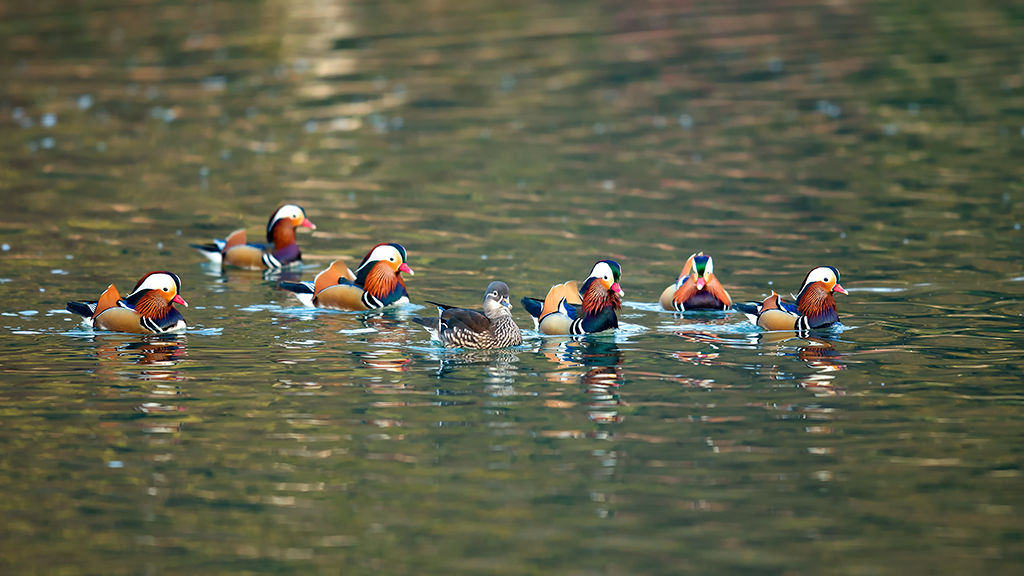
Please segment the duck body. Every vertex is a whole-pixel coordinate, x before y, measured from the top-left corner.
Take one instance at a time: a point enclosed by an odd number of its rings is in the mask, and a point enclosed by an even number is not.
[[[173,304],[189,305],[180,295],[180,279],[174,274],[164,271],[150,272],[139,280],[132,292],[123,299],[114,285],[110,284],[97,301],[72,301],[67,303],[66,309],[83,317],[85,323],[92,328],[120,332],[147,334],[159,334],[185,330],[187,322]]]
[[[616,311],[621,307],[621,297],[624,293],[618,283],[621,275],[621,267],[617,262],[610,260],[603,260],[597,262],[582,287],[577,290],[575,282],[567,282],[553,286],[543,300],[532,298],[522,298],[522,304],[534,319],[536,328],[544,334],[555,335],[579,335],[600,332],[618,327]]]
[[[503,348],[521,345],[523,341],[521,331],[510,313],[509,288],[504,282],[496,281],[490,283],[485,292],[482,311],[454,307],[429,301],[439,307],[439,314],[437,318],[415,318],[414,321],[424,326],[433,339],[448,347],[483,349]]]
[[[318,275],[313,282],[281,282],[280,287],[293,293],[305,306],[354,311],[372,310],[410,302],[401,273],[415,274],[405,261],[407,256],[405,248],[398,244],[378,244],[365,257],[355,273],[341,260],[336,260]]]
[[[774,291],[760,303],[754,302],[738,304],[735,307],[746,315],[754,323],[764,329],[772,331],[791,331],[806,332],[811,330],[827,328],[839,322],[839,317],[833,293],[849,294],[839,283],[839,273],[836,268],[829,266],[821,266],[810,271],[805,277],[801,290],[796,299],[796,304],[786,302]]]
[[[715,275],[713,269],[713,261],[711,257],[702,253],[692,254],[687,260],[676,282],[666,287],[658,300],[663,309],[683,312],[697,310],[729,310],[732,306],[732,300],[728,293]]]
[[[234,230],[225,240],[216,240],[208,244],[191,244],[212,262],[223,267],[230,266],[254,270],[287,268],[301,264],[301,252],[296,241],[296,229],[302,227],[315,229],[315,225],[306,217],[302,208],[293,204],[285,204],[278,208],[268,221],[267,230],[267,244],[248,244],[245,229]]]

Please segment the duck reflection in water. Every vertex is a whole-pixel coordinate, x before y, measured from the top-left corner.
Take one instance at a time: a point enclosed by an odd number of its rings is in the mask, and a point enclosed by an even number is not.
[[[834,347],[835,340],[827,337],[794,337],[793,332],[767,332],[759,335],[759,343],[763,345],[776,345],[778,350],[776,356],[793,357],[813,370],[807,374],[790,374],[777,365],[771,366],[768,371],[771,378],[777,380],[795,380],[799,386],[812,392],[817,396],[841,396],[846,394],[844,389],[835,385],[834,381],[836,373],[846,368],[841,360],[842,356]],[[786,346],[791,342],[796,342],[797,346]]]
[[[518,366],[521,350],[504,348],[500,349],[476,350],[472,349],[440,349],[435,353],[431,353],[430,357],[438,361],[437,378],[444,378],[454,375],[461,366],[483,366],[486,374],[484,381],[489,385],[498,385],[509,386],[515,383],[519,371]]]
[[[626,404],[621,400],[619,391],[624,383],[624,376],[622,367],[623,355],[617,344],[606,336],[590,336],[579,339],[545,339],[539,351],[558,368],[545,374],[547,381],[557,384],[581,384],[587,395],[586,412],[587,419],[597,425],[592,430],[570,429],[543,430],[540,435],[550,438],[568,439],[575,438],[608,439],[613,437],[610,428],[603,425],[620,423],[625,419],[620,410]],[[615,476],[620,459],[625,453],[617,450],[595,448],[590,452],[597,465],[594,476],[599,484],[588,487],[588,495],[594,504],[597,516],[604,519],[615,517],[615,504],[618,500],[616,493],[608,490],[608,480]],[[576,407],[574,402],[560,400],[551,395],[545,402],[545,406],[552,408],[570,409]],[[551,391],[562,394],[558,388]]]
[[[844,391],[833,384],[835,373],[845,368],[840,359],[843,355],[834,349],[835,339],[825,334],[818,336],[799,336],[793,331],[777,331],[723,336],[700,331],[676,331],[676,335],[690,342],[707,344],[714,348],[724,347],[768,350],[766,356],[794,357],[813,370],[810,374],[802,375],[791,373],[778,364],[769,366],[759,365],[752,368],[756,370],[767,372],[773,380],[794,380],[802,387],[821,395],[844,395]],[[673,358],[697,366],[733,365],[721,359],[719,352],[687,351],[673,352]],[[717,387],[713,380],[674,377],[687,385],[704,388]],[[777,351],[771,352],[773,346]]]
[[[733,335],[725,336],[699,330],[680,330],[673,333],[687,342],[708,345],[712,350],[716,350],[722,347],[750,347],[752,340]],[[680,350],[672,353],[672,357],[681,362],[695,366],[707,367],[716,366],[735,366],[735,364],[724,359],[718,351],[690,350]],[[733,387],[728,384],[720,384],[711,378],[701,378],[676,374],[657,374],[659,378],[674,381],[690,388],[708,389]]]
[[[408,324],[408,314],[404,314],[398,309],[387,309],[359,315],[363,327],[372,330],[366,333],[366,343],[375,346],[376,350],[358,354],[365,366],[391,372],[403,372],[408,370],[413,361],[412,357],[405,348],[413,330]]]
[[[280,281],[297,282],[302,279],[302,272],[303,266],[293,268],[271,269],[264,270],[262,273],[262,279],[267,282],[271,282],[277,285]]]
[[[618,410],[623,403],[618,392],[624,381],[621,365],[622,361],[622,354],[615,342],[601,337],[567,340],[546,340],[540,350],[546,358],[558,366],[558,370],[546,374],[547,381],[554,383],[571,383],[578,382],[583,385],[588,395],[587,415],[591,421],[599,423],[617,423],[625,419]],[[547,404],[558,406],[568,405],[551,399]]]
[[[211,262],[204,262],[199,266],[204,275],[216,279],[217,284],[230,284],[234,286],[250,286],[254,281],[271,282],[276,286],[280,281],[299,282],[302,278],[304,264],[287,268],[271,268],[260,271],[234,268],[223,268],[219,265]]]
[[[97,345],[95,356],[100,360],[97,370],[98,374],[106,373],[124,377],[126,373],[120,370],[128,363],[150,367],[173,367],[187,356],[186,338],[184,336],[172,337],[167,336],[134,338],[112,337],[105,335],[96,337]],[[148,370],[135,374],[130,374],[132,378],[151,380],[183,380],[184,376],[179,371],[169,370]]]
[[[104,381],[111,382],[106,389],[97,388],[97,396],[118,399],[114,405],[100,407],[122,417],[125,406],[122,402],[127,390],[137,388],[119,381],[154,383],[132,392],[148,399],[134,407],[135,415],[155,416],[160,415],[171,415],[178,416],[185,412],[184,404],[170,403],[184,396],[178,383],[186,380],[185,373],[171,368],[187,357],[186,336],[169,337],[167,335],[134,337],[103,335],[95,336],[97,366],[94,373]],[[180,423],[158,419],[141,425],[148,433],[177,433],[180,429]],[[141,370],[134,369],[139,366],[145,368]]]

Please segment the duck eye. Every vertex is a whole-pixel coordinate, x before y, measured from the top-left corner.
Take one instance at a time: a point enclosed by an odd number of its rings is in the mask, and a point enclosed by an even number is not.
[[[163,287],[161,291],[168,292],[169,289],[167,287]]]

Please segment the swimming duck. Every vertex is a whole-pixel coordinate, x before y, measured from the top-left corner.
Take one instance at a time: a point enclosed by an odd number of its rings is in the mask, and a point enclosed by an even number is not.
[[[701,252],[692,255],[687,259],[677,281],[666,288],[659,298],[662,309],[680,311],[703,310],[729,310],[732,305],[732,300],[713,272],[714,268],[712,257]]]
[[[523,298],[521,302],[534,319],[536,328],[546,334],[567,334],[578,335],[598,332],[618,327],[616,312],[621,306],[620,298],[624,293],[619,284],[621,268],[617,262],[610,260],[602,260],[597,262],[581,288],[577,290],[576,283],[571,281],[553,286],[543,301],[535,298]]]
[[[448,347],[457,347],[482,349],[503,348],[522,344],[522,337],[520,329],[511,315],[510,290],[506,283],[499,281],[493,281],[487,287],[484,294],[482,311],[454,307],[429,301],[439,307],[439,314],[438,318],[415,318],[414,321],[424,326],[434,340],[438,340]]]
[[[149,272],[139,280],[130,294],[122,299],[116,287],[111,283],[97,301],[75,301],[67,302],[66,309],[83,317],[86,324],[93,328],[120,332],[157,334],[185,330],[186,320],[174,306],[174,303],[189,306],[179,293],[181,284],[178,275],[165,271]]]
[[[831,266],[822,266],[813,269],[805,276],[800,293],[796,296],[796,305],[786,302],[774,291],[761,303],[755,302],[736,304],[735,308],[745,313],[750,320],[766,330],[779,330],[804,332],[813,329],[826,328],[838,322],[839,318],[833,293],[849,294],[839,283],[839,271]]]
[[[208,244],[190,244],[214,263],[222,266],[233,266],[246,269],[278,269],[301,263],[301,253],[296,240],[296,228],[303,227],[315,230],[315,225],[306,217],[303,208],[294,204],[284,204],[278,208],[270,218],[266,229],[267,245],[257,244],[247,244],[247,237],[244,229],[235,230],[223,240],[216,240]]]
[[[280,287],[294,293],[305,306],[357,311],[377,309],[392,305],[408,303],[409,299],[401,273],[414,274],[413,270],[406,264],[407,252],[401,244],[381,243],[370,250],[354,273],[342,260],[337,260],[318,274],[313,282],[281,282]]]

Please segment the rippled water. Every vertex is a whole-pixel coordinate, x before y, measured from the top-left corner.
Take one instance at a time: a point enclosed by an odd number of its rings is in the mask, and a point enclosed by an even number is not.
[[[965,7],[923,3],[387,2],[217,0],[203,3],[0,4],[0,357],[1,569],[10,574],[347,573],[613,574],[724,573],[806,574],[1018,573],[1024,564],[1021,466],[1024,179],[1024,12],[1012,2]],[[410,254],[412,307],[375,314],[310,311],[258,272],[210,270],[188,246],[245,226],[253,238],[281,200],[300,202],[319,229],[300,235],[307,280],[333,258],[359,259],[377,241],[402,242]],[[619,332],[575,340],[529,334],[520,349],[472,352],[439,350],[409,318],[434,312],[425,299],[475,306],[490,279],[508,281],[514,297],[541,296],[552,283],[583,278],[600,257],[620,260],[626,297]],[[796,291],[806,270],[825,263],[839,268],[850,296],[838,298],[843,329],[802,340],[760,334],[738,314],[673,315],[654,304],[690,252],[712,253],[716,272],[736,300]],[[190,330],[174,338],[93,333],[62,309],[67,299],[95,298],[111,281],[124,291],[150,269],[170,269],[182,278]]]

